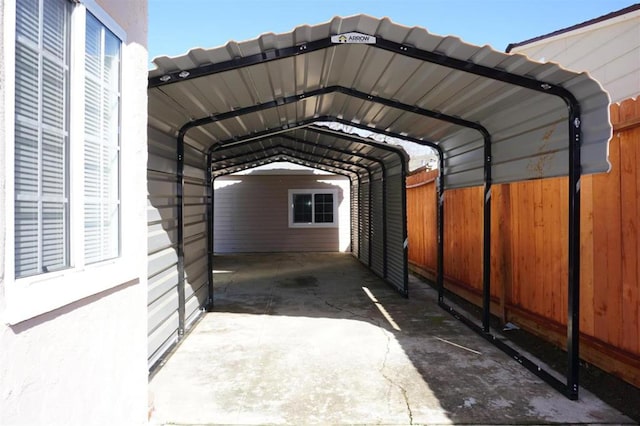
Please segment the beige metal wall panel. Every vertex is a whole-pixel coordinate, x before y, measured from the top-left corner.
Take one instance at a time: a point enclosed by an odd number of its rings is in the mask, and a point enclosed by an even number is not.
[[[348,251],[350,239],[350,184],[348,178],[332,175],[235,175],[217,178],[214,185],[214,252],[221,253],[258,252]],[[338,227],[320,228],[290,228],[288,222],[288,189],[338,189],[339,214]]]
[[[366,265],[369,265],[370,253],[370,209],[371,205],[370,200],[370,182],[368,180],[362,180],[360,186],[360,215],[359,222],[360,240],[360,253],[359,260]]]
[[[207,289],[208,263],[206,209],[207,197],[206,199],[207,183],[204,177],[206,173],[202,168],[192,166],[185,169],[185,181],[183,197],[184,205],[183,211],[184,221],[184,264],[185,278],[184,282],[185,288],[184,294],[185,300],[185,329],[188,329],[207,302],[208,293]],[[199,163],[204,167],[203,155],[191,150],[185,149],[185,160],[193,164]]]
[[[185,244],[185,329],[189,329],[192,324],[206,304],[208,295],[207,281],[208,273],[208,269],[206,239],[206,232],[204,235],[192,240]]]
[[[387,188],[387,193],[385,199],[387,216],[386,221],[387,237],[385,250],[387,255],[387,281],[392,284],[402,291],[404,290],[405,280],[405,252],[404,247],[405,239],[403,221],[405,212],[403,202],[403,193],[405,183],[402,174],[396,174],[388,177],[386,182]]]
[[[148,217],[148,351],[148,367],[153,366],[177,340],[179,335],[179,313],[178,238],[178,222],[177,218],[179,201],[177,189],[178,180],[176,155],[177,151],[175,138],[154,128],[149,128],[148,135]],[[185,146],[184,186],[182,203],[184,220],[183,235],[185,247],[184,263],[185,277],[185,328],[189,327],[207,301],[207,281],[208,273],[207,250],[205,158],[204,154],[190,146]]]
[[[162,168],[166,159],[157,154],[149,157],[147,177],[148,199],[148,227],[147,231],[148,239],[148,280],[148,366],[151,367],[178,338],[178,276],[177,267],[178,261],[176,252],[177,244],[177,225],[176,216],[177,208],[176,175],[170,172],[166,173],[154,170]]]
[[[350,226],[351,230],[351,241],[350,248],[354,257],[359,258],[360,254],[360,234],[361,230],[359,217],[360,211],[359,199],[360,189],[358,186],[358,180],[353,180],[350,190],[351,202],[350,208],[351,208],[350,220],[351,220]]]
[[[371,237],[372,241],[371,248],[371,269],[378,275],[384,278],[384,253],[386,249],[385,239],[386,237],[383,204],[385,195],[383,189],[383,180],[374,177],[371,186],[372,195],[371,202]]]

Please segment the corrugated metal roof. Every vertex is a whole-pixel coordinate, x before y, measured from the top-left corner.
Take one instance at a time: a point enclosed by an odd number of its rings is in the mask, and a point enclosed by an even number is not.
[[[223,175],[264,164],[268,161],[277,161],[282,157],[299,159],[306,165],[314,165],[327,168],[350,176],[355,179],[359,176],[365,178],[367,174],[383,169],[391,171],[394,167],[401,168],[401,164],[408,162],[408,157],[402,148],[384,144],[341,132],[317,126],[310,126],[272,137],[245,142],[233,143],[212,151],[212,171],[214,176]]]
[[[274,137],[325,120],[337,119],[410,140],[436,144],[443,150],[445,186],[449,188],[481,185],[484,181],[485,141],[491,140],[491,173],[495,183],[568,175],[569,162],[569,109],[565,99],[576,98],[580,111],[582,173],[608,172],[608,141],[611,135],[608,94],[585,73],[570,72],[556,64],[534,62],[521,55],[501,53],[490,48],[470,45],[455,37],[443,37],[431,34],[422,28],[409,28],[384,19],[358,15],[311,26],[305,24],[285,34],[264,34],[256,39],[211,49],[193,49],[183,56],[154,58],[157,68],[149,72],[149,125],[176,137],[182,129],[189,143],[205,151],[218,144]],[[255,144],[247,144],[246,149],[256,149]]]

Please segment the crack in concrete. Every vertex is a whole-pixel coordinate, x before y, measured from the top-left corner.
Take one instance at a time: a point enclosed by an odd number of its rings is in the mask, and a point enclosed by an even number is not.
[[[406,406],[407,412],[409,419],[409,425],[413,425],[413,413],[410,404],[408,396],[407,391],[401,384],[396,382],[389,376],[384,372],[390,351],[391,338],[389,332],[381,328],[381,330],[384,334],[387,340],[386,350],[382,365],[379,370],[379,371],[382,376],[389,384],[389,393],[392,386],[394,386],[399,389],[403,397]]]
[[[389,384],[389,388],[387,395],[389,396],[391,388],[395,387],[399,389],[403,397],[406,407],[409,420],[409,425],[413,425],[413,414],[409,400],[407,390],[400,384],[396,382],[384,372],[390,351],[391,341],[391,336],[392,334],[383,327],[380,319],[374,318],[370,316],[361,315],[347,309],[342,308],[331,303],[319,295],[316,291],[312,291],[313,296],[321,300],[328,306],[340,312],[347,312],[353,317],[365,319],[375,324],[383,334],[387,340],[386,349],[383,361],[379,371],[382,376]]]
[[[329,301],[320,296],[314,289],[309,292],[315,297],[331,308],[339,312],[346,312],[351,316],[357,318],[361,318],[366,320],[372,322],[379,327],[381,327],[381,323],[376,319],[372,317],[360,314],[357,313],[345,308],[342,308],[329,302]]]
[[[380,323],[375,319],[371,317],[365,315],[359,314],[347,309],[338,307],[338,306],[332,304],[326,300],[321,298],[320,296],[316,295],[319,298],[324,301],[325,304],[330,307],[336,310],[341,312],[345,312],[356,318],[361,318],[370,321],[374,322],[377,326],[380,326]]]

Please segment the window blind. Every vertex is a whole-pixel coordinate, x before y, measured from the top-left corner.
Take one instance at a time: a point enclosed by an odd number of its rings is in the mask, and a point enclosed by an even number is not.
[[[119,253],[119,227],[120,215],[119,184],[119,136],[120,94],[120,51],[121,41],[91,14],[87,12],[85,51],[85,130],[84,153],[84,231],[85,263],[92,263],[117,257]]]
[[[15,275],[19,277],[41,273],[69,266],[68,125],[69,29],[71,8],[67,0],[19,0],[16,4],[15,108]]]

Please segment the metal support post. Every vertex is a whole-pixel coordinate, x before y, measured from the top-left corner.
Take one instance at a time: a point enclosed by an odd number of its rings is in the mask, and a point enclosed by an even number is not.
[[[443,173],[444,163],[444,157],[442,151],[439,151],[439,171],[437,179],[437,186],[436,190],[437,204],[436,218],[437,224],[437,260],[436,283],[438,294],[438,302],[439,304],[444,302],[444,177]]]
[[[207,310],[213,309],[214,300],[213,273],[213,258],[214,250],[213,246],[214,240],[214,191],[213,186],[214,182],[212,177],[211,168],[211,161],[212,157],[211,153],[208,152],[206,162],[206,183],[207,187],[206,190],[207,200],[206,209],[207,231],[207,256],[208,272],[207,276],[208,291]]]
[[[578,400],[579,378],[579,334],[580,280],[580,192],[581,158],[580,154],[581,140],[581,123],[579,106],[577,102],[570,106],[569,133],[570,137],[569,144],[569,228],[568,279],[568,309],[567,332],[567,354],[568,358],[567,379],[568,397],[573,400]]]
[[[491,275],[491,212],[492,164],[492,160],[491,139],[488,133],[484,135],[484,169],[483,230],[483,279],[482,302],[482,328],[485,333],[489,333],[490,329]]]
[[[184,187],[185,183],[184,178],[184,139],[185,133],[181,131],[177,139],[177,185],[176,189],[177,195],[177,246],[178,292],[178,335],[183,337],[185,330],[185,277],[184,254]]]

